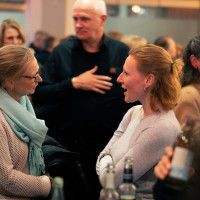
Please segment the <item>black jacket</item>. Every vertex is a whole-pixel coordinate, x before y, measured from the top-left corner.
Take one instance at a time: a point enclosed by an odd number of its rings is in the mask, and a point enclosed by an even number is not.
[[[42,148],[45,164],[45,170],[53,177],[60,176],[64,178],[64,188],[65,198],[69,200],[78,200],[82,198],[83,197],[87,199],[88,195],[88,189],[87,182],[84,171],[82,168],[80,161],[78,160],[79,156],[79,153],[69,151],[62,145],[54,139],[51,137],[47,135],[44,142],[42,146]]]

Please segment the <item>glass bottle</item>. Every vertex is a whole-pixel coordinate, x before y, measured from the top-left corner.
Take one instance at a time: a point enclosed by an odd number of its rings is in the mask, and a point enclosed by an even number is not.
[[[64,184],[64,179],[61,177],[57,177],[59,176],[55,177],[54,177],[53,181],[52,190],[51,200],[64,200],[64,192],[63,188]]]
[[[108,163],[107,165],[106,178],[106,182],[105,186],[102,190],[100,194],[100,198],[98,199],[103,200],[118,200],[119,198],[118,192],[116,191],[115,186],[115,168],[113,163]]]
[[[169,175],[166,177],[165,182],[168,186],[178,189],[181,189],[185,187],[187,182],[189,178],[190,172],[192,165],[194,157],[194,128],[195,122],[191,120],[188,120],[185,125],[182,132],[177,138],[177,140],[174,146],[174,152],[171,163],[172,165]]]
[[[120,200],[135,200],[136,198],[136,188],[134,184],[133,183],[133,158],[131,157],[126,157],[124,161],[124,168],[123,181],[121,185],[120,185],[118,190],[119,194],[119,196]]]

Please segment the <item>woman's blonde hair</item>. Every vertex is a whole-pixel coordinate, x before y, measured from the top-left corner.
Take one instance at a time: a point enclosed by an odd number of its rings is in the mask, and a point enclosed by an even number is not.
[[[156,107],[157,103],[160,103],[164,109],[169,110],[173,109],[176,105],[180,93],[181,87],[182,71],[183,63],[181,59],[178,59],[173,62],[168,52],[161,47],[152,44],[148,44],[141,47],[136,48],[132,48],[129,53],[129,55],[134,57],[138,62],[138,69],[141,73],[146,74],[153,74],[155,77],[155,82],[151,91],[150,103],[152,110],[156,111]]]
[[[6,78],[11,78],[15,79],[20,78],[20,77],[27,69],[27,64],[35,58],[34,56],[34,52],[32,49],[18,45],[7,45],[1,48],[0,49],[0,86],[3,87],[4,87],[4,83]]]
[[[0,27],[0,47],[4,45],[4,38],[5,30],[8,28],[12,28],[16,29],[19,33],[20,38],[22,39],[22,43],[25,43],[25,36],[24,32],[22,28],[15,20],[11,19],[7,19],[3,21]]]

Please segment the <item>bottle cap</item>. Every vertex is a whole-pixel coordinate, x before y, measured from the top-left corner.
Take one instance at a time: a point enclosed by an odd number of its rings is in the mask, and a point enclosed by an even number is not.
[[[58,177],[54,177],[53,181],[53,185],[60,185],[58,186],[63,187],[64,183],[64,179],[62,177],[56,176]]]
[[[126,162],[133,163],[133,157],[129,156],[130,157],[125,157],[124,161]]]

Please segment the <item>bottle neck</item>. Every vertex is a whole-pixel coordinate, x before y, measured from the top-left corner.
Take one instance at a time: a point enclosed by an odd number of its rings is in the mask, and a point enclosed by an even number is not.
[[[132,166],[128,166],[130,167],[124,169],[123,180],[124,183],[133,183],[133,177]]]
[[[115,189],[114,177],[114,173],[112,172],[108,172],[106,175],[106,183],[105,188],[108,189]]]

